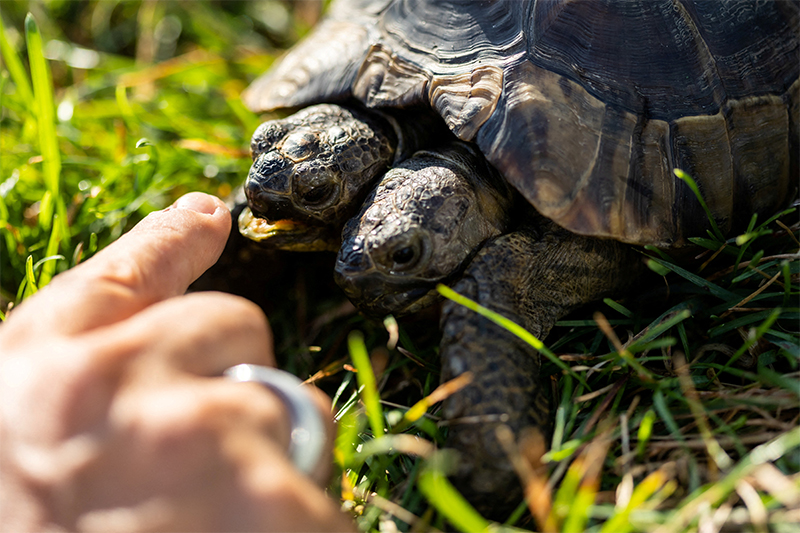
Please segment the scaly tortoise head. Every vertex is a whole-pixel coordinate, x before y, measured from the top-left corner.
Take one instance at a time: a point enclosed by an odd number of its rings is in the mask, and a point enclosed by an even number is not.
[[[265,122],[255,131],[251,142],[252,166],[245,184],[245,191],[251,211],[257,217],[273,221],[288,218],[294,221],[319,225],[343,224],[364,197],[367,187],[392,161],[397,143],[391,128],[378,116],[323,104],[303,110],[287,119]],[[375,135],[374,129],[381,130],[382,136]]]
[[[500,175],[486,163],[475,148],[460,142],[453,142],[431,151],[421,151],[386,173],[357,216],[352,218],[345,227],[335,270],[336,279],[347,295],[362,310],[380,315],[388,313],[407,314],[430,305],[438,296],[433,288],[437,283],[447,281],[462,268],[484,241],[505,231],[513,198],[508,187]]]

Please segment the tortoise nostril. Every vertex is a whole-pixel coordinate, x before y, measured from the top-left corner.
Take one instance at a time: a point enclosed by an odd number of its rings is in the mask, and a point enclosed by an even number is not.
[[[364,238],[360,236],[349,243],[345,242],[341,247],[338,254],[335,268],[337,272],[354,271],[361,270],[366,262],[366,255],[364,249]]]

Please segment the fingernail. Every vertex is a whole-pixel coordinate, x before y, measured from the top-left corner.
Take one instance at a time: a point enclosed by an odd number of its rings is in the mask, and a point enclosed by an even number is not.
[[[206,194],[197,192],[193,192],[185,195],[178,199],[173,205],[175,208],[192,210],[204,214],[213,214],[219,205],[215,198]]]

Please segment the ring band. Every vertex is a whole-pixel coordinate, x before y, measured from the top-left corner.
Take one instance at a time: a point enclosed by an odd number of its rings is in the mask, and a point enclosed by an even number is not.
[[[323,452],[326,440],[326,429],[325,424],[315,404],[309,394],[302,389],[302,381],[292,374],[275,368],[248,364],[240,364],[224,370],[224,376],[236,382],[256,382],[266,387],[276,394],[287,407],[290,415],[291,433],[289,456],[296,468],[306,474],[312,474],[316,469]]]

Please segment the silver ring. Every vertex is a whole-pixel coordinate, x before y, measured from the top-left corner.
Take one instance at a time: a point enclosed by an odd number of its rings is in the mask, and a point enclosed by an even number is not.
[[[224,376],[236,382],[256,382],[268,388],[278,396],[290,411],[291,435],[290,447],[288,451],[290,459],[297,469],[306,474],[311,474],[315,471],[322,456],[326,441],[326,426],[315,404],[307,391],[302,390],[302,381],[295,376],[283,370],[258,365],[240,364],[224,370]]]

